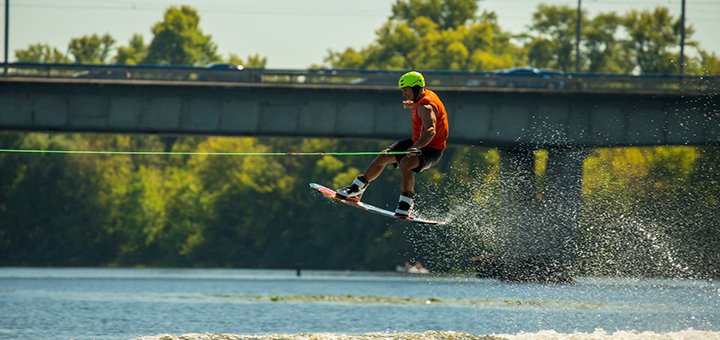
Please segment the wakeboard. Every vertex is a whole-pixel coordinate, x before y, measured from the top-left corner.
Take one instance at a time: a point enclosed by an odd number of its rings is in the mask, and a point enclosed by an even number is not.
[[[418,216],[402,217],[396,216],[394,212],[389,211],[360,201],[353,201],[344,199],[337,197],[335,191],[322,185],[315,183],[310,183],[310,187],[319,192],[324,196],[341,202],[352,207],[397,220],[407,221],[416,223],[432,225],[439,225],[444,224],[444,222],[425,219],[417,217]]]

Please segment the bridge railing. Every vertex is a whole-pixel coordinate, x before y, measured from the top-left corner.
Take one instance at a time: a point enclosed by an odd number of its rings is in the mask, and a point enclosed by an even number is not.
[[[4,78],[25,77],[88,79],[143,80],[190,82],[311,84],[356,86],[361,87],[394,87],[399,77],[404,71],[392,70],[332,69],[273,69],[228,67],[224,69],[214,69],[205,67],[140,65],[134,66],[118,65],[50,64],[42,63],[8,63],[2,64]],[[523,88],[565,90],[575,90],[640,91],[698,93],[717,94],[720,88],[720,75],[702,75],[649,74],[637,75],[594,73],[545,73],[541,76],[523,76],[507,75],[495,72],[435,71],[423,71],[430,87],[495,88]]]

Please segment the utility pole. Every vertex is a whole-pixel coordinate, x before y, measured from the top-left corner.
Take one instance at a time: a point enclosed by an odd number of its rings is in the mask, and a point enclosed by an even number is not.
[[[681,32],[680,30],[681,37],[680,44],[679,67],[679,73],[684,76],[685,68],[685,59],[684,55],[685,39],[685,7],[686,1],[682,0],[681,17]]]
[[[5,0],[5,16],[4,39],[4,55],[3,76],[7,76],[8,72],[7,63],[8,63],[9,43],[9,0]]]
[[[580,43],[581,21],[581,1],[583,0],[578,0],[577,12],[576,25],[576,29],[575,54],[576,52],[575,59],[575,73],[580,72]]]

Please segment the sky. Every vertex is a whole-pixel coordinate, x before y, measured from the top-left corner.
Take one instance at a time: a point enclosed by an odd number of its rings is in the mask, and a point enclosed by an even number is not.
[[[35,43],[46,43],[65,51],[71,38],[95,33],[102,34],[108,33],[117,40],[116,45],[126,45],[134,33],[144,34],[146,43],[152,39],[151,26],[162,19],[164,11],[169,6],[190,5],[199,11],[201,19],[200,26],[205,34],[210,34],[224,57],[233,52],[244,59],[250,54],[259,54],[268,58],[268,68],[303,69],[315,64],[322,64],[329,51],[341,51],[348,47],[361,48],[375,41],[375,31],[390,17],[393,0],[184,0],[10,0],[10,21],[9,39],[10,61],[14,61],[14,51]],[[720,54],[720,0],[686,0],[686,23],[695,29],[694,40],[699,41],[702,48]],[[532,14],[540,3],[577,7],[578,0],[479,0],[480,10],[494,11],[502,28],[517,34],[530,24]],[[593,17],[597,13],[614,11],[621,14],[633,9],[652,9],[659,6],[667,7],[676,18],[680,16],[681,0],[582,0],[582,8]],[[4,14],[0,19],[0,30],[4,25]]]

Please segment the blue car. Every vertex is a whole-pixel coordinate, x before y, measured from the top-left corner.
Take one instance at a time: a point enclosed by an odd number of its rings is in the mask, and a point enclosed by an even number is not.
[[[567,76],[561,71],[549,69],[539,69],[528,67],[517,67],[493,72],[496,77],[494,85],[498,87],[529,88],[539,88],[560,89],[565,87]]]
[[[213,63],[206,66],[206,71],[198,73],[197,80],[206,81],[233,82],[244,82],[253,81],[252,75],[241,65],[230,63]]]

